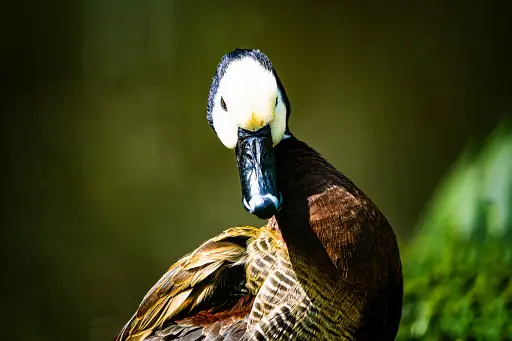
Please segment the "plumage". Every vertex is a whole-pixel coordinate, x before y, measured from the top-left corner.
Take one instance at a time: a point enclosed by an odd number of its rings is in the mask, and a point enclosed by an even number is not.
[[[257,215],[274,214],[262,228],[248,226],[231,228],[211,239],[173,265],[147,294],[136,313],[119,334],[116,340],[277,340],[394,340],[401,315],[402,291],[401,263],[395,235],[386,218],[365,194],[314,150],[291,135],[287,126],[277,144],[264,142],[272,129],[270,124],[253,132],[239,127],[236,149],[244,200],[248,197],[253,203],[246,209]],[[278,96],[276,103],[286,103],[286,113],[274,114],[289,117],[289,104],[283,87],[270,63],[260,51],[235,52],[233,59],[258,57],[256,61],[264,60],[261,70],[275,74],[275,88],[260,91],[266,99],[272,92]],[[229,108],[230,101],[221,102],[216,90],[222,86],[222,76],[230,65],[224,58],[220,65],[210,93],[209,114],[216,106]],[[216,133],[215,119],[208,118]],[[267,205],[258,211],[257,205]],[[275,200],[264,201],[269,196]]]

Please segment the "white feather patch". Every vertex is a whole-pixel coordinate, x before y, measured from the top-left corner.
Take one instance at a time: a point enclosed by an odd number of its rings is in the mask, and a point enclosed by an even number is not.
[[[214,128],[219,138],[224,145],[231,149],[235,147],[238,139],[238,128],[254,131],[270,124],[274,146],[281,141],[284,134],[286,122],[286,109],[277,85],[277,81],[272,72],[266,69],[256,61],[248,57],[232,62],[227,68],[217,90],[212,116]],[[226,102],[227,111],[220,106],[221,98]],[[276,107],[276,97],[279,101]]]

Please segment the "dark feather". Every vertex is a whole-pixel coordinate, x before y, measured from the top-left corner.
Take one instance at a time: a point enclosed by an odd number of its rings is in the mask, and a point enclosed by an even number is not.
[[[180,260],[170,268],[145,297],[137,312],[119,334],[117,341],[216,340],[232,341],[247,340],[378,340],[389,341],[395,338],[400,319],[403,290],[401,263],[395,234],[385,217],[370,199],[346,177],[338,171],[317,152],[291,135],[286,125],[286,138],[274,147],[277,187],[282,194],[283,207],[263,228],[245,227],[233,228],[206,242],[190,255]],[[283,87],[267,57],[257,50],[236,50],[224,57],[219,65],[210,89],[207,119],[213,127],[211,114],[219,82],[231,61],[244,57],[252,58],[265,68],[273,72],[287,107],[287,119],[289,115],[289,104]]]

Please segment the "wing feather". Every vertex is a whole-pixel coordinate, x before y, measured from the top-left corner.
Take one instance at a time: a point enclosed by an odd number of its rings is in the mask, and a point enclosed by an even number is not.
[[[254,227],[247,226],[231,228],[204,243],[192,253],[184,257],[171,266],[168,270],[150,290],[143,299],[137,311],[117,336],[117,341],[142,341],[152,335],[151,339],[174,339],[169,337],[176,334],[176,339],[180,337],[176,331],[184,331],[183,327],[173,322],[179,318],[186,319],[196,312],[215,308],[217,314],[224,313],[228,318],[229,310],[236,304],[228,305],[224,308],[215,307],[214,297],[223,295],[232,300],[247,294],[235,286],[244,287],[246,281],[244,267],[247,256],[247,241],[256,236],[259,229]],[[191,339],[195,339],[197,332],[188,327],[186,334]],[[239,266],[244,271],[234,272],[229,270]],[[165,332],[168,336],[158,336]],[[249,299],[242,302],[250,302]],[[225,294],[221,292],[228,290]]]

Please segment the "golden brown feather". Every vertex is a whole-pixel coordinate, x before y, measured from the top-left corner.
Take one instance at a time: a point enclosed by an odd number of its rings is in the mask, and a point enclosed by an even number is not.
[[[228,281],[225,277],[237,262],[242,268],[245,261],[245,241],[256,235],[257,229],[250,227],[237,227],[228,230],[203,244],[191,254],[181,259],[172,266],[153,287],[144,298],[136,313],[118,335],[117,340],[127,340],[134,341],[143,340],[157,329],[162,329],[168,321],[175,320],[181,316],[187,325],[186,315],[182,315],[190,313],[201,308],[203,304],[213,297],[216,290]],[[231,309],[236,316],[236,309],[236,302]],[[243,290],[239,289],[239,295],[244,295]],[[236,283],[231,287],[236,289]]]
[[[138,310],[119,335],[117,340],[197,340],[394,340],[401,314],[402,290],[401,264],[395,236],[387,220],[371,201],[351,182],[336,170],[315,151],[293,137],[275,146],[278,185],[283,194],[284,206],[263,228],[239,227],[230,229],[201,245],[196,251],[180,260],[170,268],[145,297]]]

